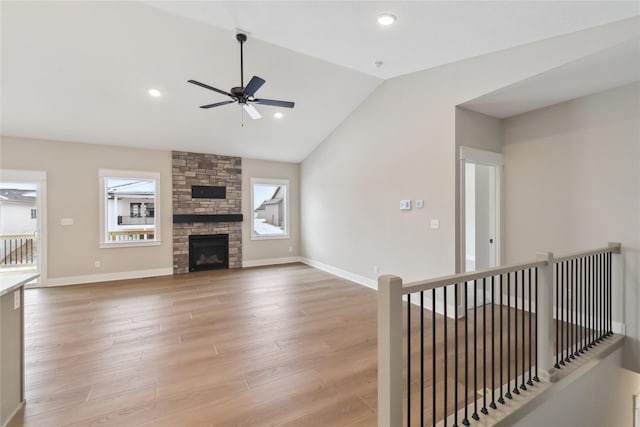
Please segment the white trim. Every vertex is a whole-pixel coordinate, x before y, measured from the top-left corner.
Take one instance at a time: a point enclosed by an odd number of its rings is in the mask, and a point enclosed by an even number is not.
[[[290,183],[288,179],[280,179],[266,178],[250,177],[250,207],[250,219],[251,223],[250,226],[251,230],[250,239],[255,240],[290,239],[289,226],[290,215],[289,208],[289,193]],[[257,185],[275,185],[284,187],[284,210],[285,214],[284,223],[284,234],[261,235],[256,233],[254,229],[254,218],[256,206],[254,206],[254,186]]]
[[[243,261],[242,266],[244,268],[248,268],[252,267],[273,265],[295,263],[302,262],[302,257],[286,257],[265,259],[255,260]]]
[[[459,264],[457,268],[459,272],[465,272],[466,268],[466,225],[465,198],[466,176],[465,167],[466,163],[479,164],[492,167],[495,172],[493,183],[493,190],[495,197],[493,209],[495,209],[494,214],[494,239],[495,265],[498,266],[502,264],[502,218],[503,214],[502,209],[502,186],[503,176],[504,154],[471,148],[472,147],[461,146],[459,149],[459,219]]]
[[[318,261],[303,257],[301,257],[300,262],[310,266],[329,273],[343,278],[358,284],[372,289],[377,290],[377,279],[371,279],[325,264]]]
[[[14,181],[34,183],[38,185],[36,205],[37,213],[38,236],[37,238],[40,249],[37,261],[38,262],[37,271],[39,273],[38,284],[47,280],[47,226],[48,222],[47,211],[47,171],[0,169],[0,181]]]
[[[472,148],[470,147],[462,146],[460,147],[459,158],[460,160],[464,160],[471,163],[480,164],[491,166],[504,166],[504,156],[502,153],[498,153],[489,151]]]
[[[173,275],[173,268],[158,268],[156,269],[140,270],[110,273],[61,277],[48,279],[43,285],[44,287],[55,286],[61,286],[111,281],[144,278],[162,276]]]
[[[99,178],[99,238],[98,240],[100,249],[111,248],[133,247],[148,246],[156,246],[161,244],[161,224],[162,220],[161,209],[161,173],[154,171],[134,171],[107,169],[99,168],[98,172]],[[106,240],[106,230],[107,204],[105,203],[106,197],[106,177],[129,179],[138,179],[153,180],[155,185],[154,204],[154,209],[155,213],[154,218],[154,240],[144,241],[124,241],[110,242]]]

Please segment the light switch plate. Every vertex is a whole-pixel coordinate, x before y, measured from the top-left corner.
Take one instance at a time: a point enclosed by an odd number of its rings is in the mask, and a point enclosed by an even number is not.
[[[415,203],[415,207],[418,208],[422,208],[423,206],[423,200],[416,200]]]
[[[68,226],[73,225],[74,223],[73,218],[62,218],[61,221],[61,225]]]
[[[439,229],[440,226],[439,221],[438,219],[432,219],[431,222],[431,228],[434,229]]]
[[[411,200],[401,200],[400,203],[400,210],[411,210]]]

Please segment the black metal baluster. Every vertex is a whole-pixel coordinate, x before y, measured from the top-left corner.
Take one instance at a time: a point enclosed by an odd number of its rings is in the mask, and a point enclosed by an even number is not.
[[[570,265],[568,260],[563,263],[564,273],[564,281],[566,301],[565,304],[565,336],[566,340],[564,344],[565,352],[565,362],[569,363],[570,361],[569,355],[570,339],[570,312],[569,305],[570,297],[569,292],[570,288],[569,281],[569,275]]]
[[[12,264],[12,251],[13,253],[12,244],[12,240],[9,240],[9,264]]]
[[[580,291],[579,300],[578,300],[580,309],[579,314],[580,323],[579,334],[579,347],[578,352],[581,356],[584,352],[584,341],[585,326],[584,293],[585,282],[584,271],[584,258],[580,258],[578,265],[579,265],[578,269],[580,278],[578,284]]]
[[[420,291],[420,313],[419,317],[420,321],[420,425],[424,425],[424,371],[425,373],[424,364],[424,329],[425,331],[424,322],[424,291]],[[432,357],[435,356],[435,346],[432,350]],[[410,293],[407,297],[410,298]]]
[[[24,264],[24,258],[23,254],[24,244],[22,237],[20,240],[20,259],[18,263],[20,264]]]
[[[483,304],[483,361],[483,407],[481,408],[481,412],[486,415],[488,412],[486,402],[487,387],[486,386],[486,375],[487,371],[486,362],[486,339],[487,335],[486,314],[486,278],[483,277],[482,286],[483,284],[483,298],[482,296]]]
[[[531,281],[532,277],[531,270],[529,267],[528,272],[528,296],[529,306],[528,304],[529,312],[528,316],[529,320],[529,333],[528,337],[529,357],[529,378],[527,384],[531,386],[533,385],[532,376],[533,372],[532,357],[532,322],[533,318],[532,305],[532,283]]]
[[[474,300],[474,338],[473,370],[474,374],[474,397],[473,401],[474,405],[474,411],[472,415],[472,419],[479,420],[479,416],[477,412],[477,401],[476,394],[478,389],[477,386],[477,322],[477,284],[477,280],[474,280],[474,294],[473,292]]]
[[[4,240],[4,255],[5,255],[2,260],[2,264],[6,264],[6,254],[8,253],[7,250],[7,240]]]
[[[448,400],[448,389],[447,385],[448,377],[448,332],[447,325],[448,321],[447,312],[447,291],[446,287],[447,286],[443,287],[444,298],[443,296],[444,310],[444,372],[443,376],[444,380],[444,392],[443,396],[444,408],[444,423],[443,427],[447,427]]]
[[[559,267],[559,263],[555,263],[555,270],[556,302],[556,326],[555,331],[556,335],[555,339],[556,353],[556,359],[555,368],[560,369],[559,360],[560,345],[559,336],[560,326],[559,322],[560,318],[560,308],[559,310],[560,302],[560,282]]]
[[[510,273],[507,273],[507,330],[507,383],[505,397],[512,399],[511,391],[510,386],[511,362],[510,353],[511,355],[511,320],[510,297]]]
[[[582,257],[583,269],[583,301],[583,308],[584,311],[583,315],[584,319],[583,324],[583,343],[582,347],[583,353],[588,350],[588,338],[589,306],[589,292],[588,285],[589,281],[588,266],[588,257]]]
[[[518,383],[518,303],[518,275],[517,270],[514,274],[514,330],[515,334],[514,343],[514,387],[512,392],[517,395],[519,394]]]
[[[601,327],[600,329],[601,321],[601,300],[600,293],[601,275],[600,254],[594,255],[596,262],[596,285],[595,289],[596,295],[596,335],[595,340],[598,344],[600,342],[601,332]]]
[[[538,331],[538,273],[538,267],[536,267],[535,272],[535,331],[535,372],[534,381],[539,382],[540,380],[538,374]]]
[[[599,288],[600,298],[600,340],[603,341],[605,336],[605,327],[604,322],[605,310],[604,287],[604,254],[599,254],[600,264],[600,277],[601,279]]]
[[[411,294],[407,294],[407,426],[411,426],[411,320],[410,306],[411,304]],[[422,341],[423,329],[422,327],[420,332]],[[421,292],[421,300],[422,298],[422,290]]]
[[[576,296],[575,281],[576,280],[575,271],[576,265],[575,260],[571,259],[571,279],[570,283],[571,289],[571,337],[570,358],[575,359],[576,337],[576,321],[575,300]]]
[[[594,263],[593,256],[589,256],[590,274],[590,291],[590,323],[589,342],[589,346],[591,349],[594,345],[594,340],[595,310],[595,305],[594,298],[595,300],[594,285]]]
[[[465,383],[464,418],[462,422],[466,427],[470,425],[468,418],[468,354],[468,282],[465,282],[465,290],[464,294],[465,306],[464,332],[465,354]]]
[[[524,268],[521,272],[522,294],[522,306],[521,310],[522,322],[522,381],[520,388],[523,390],[526,390],[525,379],[525,364],[526,358],[525,335],[526,330],[525,313],[525,271]]]
[[[559,280],[560,292],[560,343],[559,347],[560,353],[560,364],[564,366],[565,365],[564,356],[564,330],[565,326],[564,303],[564,262],[560,262],[560,276]]]
[[[491,279],[491,364],[491,388],[492,396],[490,406],[493,410],[497,408],[495,401],[495,332],[495,276],[492,276]]]
[[[432,395],[432,414],[433,426],[437,425],[436,424],[436,414],[437,410],[436,401],[436,338],[436,290],[435,287],[432,291],[432,346],[433,350],[432,359],[432,382],[433,386]],[[445,413],[445,419],[446,417],[446,411]],[[446,372],[444,375],[446,376]],[[445,399],[446,401],[446,394]]]
[[[613,335],[612,326],[612,252],[608,252],[608,272],[607,276],[608,280],[608,289],[609,309],[609,335]]]
[[[581,330],[581,266],[581,257],[576,260],[576,327],[576,343],[575,356],[580,356]]]
[[[499,295],[500,293],[499,304],[500,311],[499,320],[499,333],[500,341],[499,345],[500,349],[500,354],[499,358],[500,362],[499,364],[500,386],[500,393],[498,401],[499,403],[504,404],[505,402],[503,396],[503,343],[504,339],[503,334],[503,275],[501,273],[499,283]]]
[[[458,282],[454,286],[454,318],[455,352],[454,375],[454,420],[453,427],[458,427],[458,384],[459,380],[458,371],[459,353],[458,349],[459,345],[458,322],[458,309],[459,299]]]

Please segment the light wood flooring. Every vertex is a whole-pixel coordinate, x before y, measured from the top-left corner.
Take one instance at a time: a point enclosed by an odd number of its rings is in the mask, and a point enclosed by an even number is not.
[[[301,264],[285,266],[195,273],[185,275],[55,288],[27,290],[25,296],[26,406],[8,426],[114,425],[197,426],[376,426],[376,292]]]
[[[368,426],[377,426],[377,381],[376,292],[299,263],[282,266],[194,273],[182,275],[25,291],[26,405],[8,426],[81,426],[90,425],[141,426]],[[453,397],[453,320],[449,320],[448,396]],[[418,400],[417,347],[412,346],[412,400]],[[430,335],[426,335],[426,395],[431,399]],[[437,356],[437,391],[443,394],[443,353]],[[438,346],[442,345],[443,316],[437,316]],[[413,325],[417,325],[418,307],[412,307]],[[431,313],[425,311],[425,326],[431,328]],[[459,401],[463,403],[464,384],[460,382]],[[470,400],[476,393],[473,384],[468,384]],[[438,418],[445,413],[439,396]],[[412,334],[414,343],[419,342],[415,330]],[[430,426],[431,409],[425,415]]]

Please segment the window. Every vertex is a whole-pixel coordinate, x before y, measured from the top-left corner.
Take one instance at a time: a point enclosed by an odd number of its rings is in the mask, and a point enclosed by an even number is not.
[[[288,219],[288,180],[283,180],[252,178],[251,183],[252,211],[252,240],[262,239],[285,238],[289,238]]]
[[[160,244],[160,220],[155,208],[159,205],[159,196],[160,174],[153,172],[140,172],[100,169],[99,173],[100,181],[100,247],[146,246]]]

